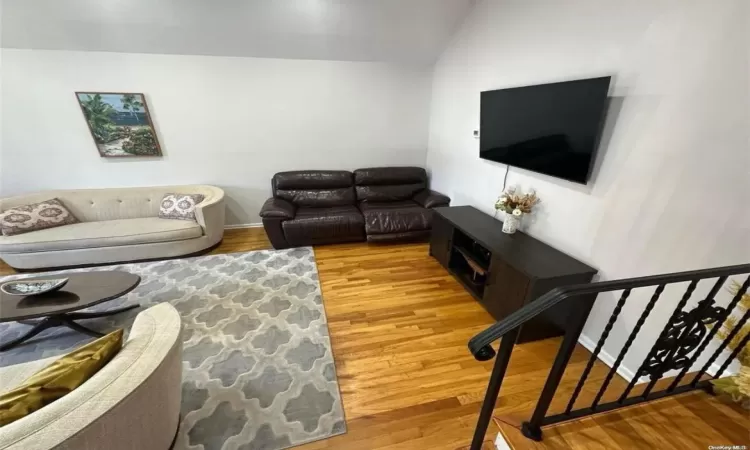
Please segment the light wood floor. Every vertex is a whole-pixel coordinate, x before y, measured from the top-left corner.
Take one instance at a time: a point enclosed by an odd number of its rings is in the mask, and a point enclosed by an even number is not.
[[[702,391],[696,391],[608,413],[591,416],[577,421],[564,423],[544,429],[543,441],[538,443],[525,438],[516,427],[495,420],[506,440],[514,449],[555,450],[575,449],[580,450],[609,449],[614,450],[649,449],[685,450],[690,449],[706,449],[713,445],[750,445],[750,417],[747,412],[732,406]]]
[[[493,362],[480,363],[474,360],[466,346],[470,337],[493,323],[492,319],[428,253],[427,244],[371,245],[358,243],[315,247],[315,251],[348,428],[347,434],[299,447],[304,450],[321,449],[368,449],[451,450],[468,448]],[[636,414],[620,413],[627,428],[607,429],[612,418],[589,419],[545,430],[545,443],[558,443],[554,449],[569,448],[580,441],[588,443],[574,448],[621,448],[610,444],[629,436],[656,436],[655,440],[632,438],[627,448],[655,448],[654,442],[675,441],[670,424],[685,430],[677,442],[693,444],[680,448],[705,448],[709,445],[736,444],[738,427],[746,426],[742,414],[700,392],[681,402],[697,407],[670,418],[642,419]],[[526,419],[533,408],[560,341],[551,339],[517,346],[510,364],[495,414]],[[271,248],[262,229],[228,230],[223,242],[213,253],[226,253]],[[559,412],[569,397],[590,355],[580,346],[574,354],[552,409]],[[603,379],[609,368],[597,363],[589,378],[592,384]],[[500,428],[492,423],[486,437],[486,448],[490,448]],[[516,449],[534,448],[534,442],[516,438],[512,440]],[[707,401],[711,407],[727,409],[720,416],[701,412]],[[503,424],[503,432],[510,435],[515,430]],[[13,272],[0,263],[0,274]],[[583,395],[592,395],[596,392],[587,388]],[[578,435],[584,437],[581,441],[570,438]],[[658,406],[650,405],[647,410],[657,410]],[[614,385],[625,381],[617,378]]]

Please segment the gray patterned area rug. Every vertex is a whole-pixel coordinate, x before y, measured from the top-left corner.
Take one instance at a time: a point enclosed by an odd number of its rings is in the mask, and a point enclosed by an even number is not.
[[[180,312],[183,322],[183,387],[182,420],[176,448],[195,450],[271,450],[285,448],[344,433],[346,428],[313,250],[308,248],[216,255],[165,261],[62,271],[62,273],[97,270],[122,270],[141,275],[141,284],[125,297],[88,309],[93,312],[139,302],[142,307],[126,313],[84,322],[90,328],[106,331],[131,325],[138,311],[161,302],[169,302]],[[46,331],[24,345],[0,354],[0,366],[61,354],[92,339],[68,329],[58,328]],[[0,323],[0,343],[11,339],[28,329],[28,324]],[[33,276],[37,274],[0,278],[0,282]]]

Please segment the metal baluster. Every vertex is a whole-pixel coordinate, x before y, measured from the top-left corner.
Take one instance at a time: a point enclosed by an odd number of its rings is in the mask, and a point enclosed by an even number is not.
[[[616,321],[623,306],[631,291],[630,289],[623,290],[623,292],[601,335],[599,340],[587,364],[566,408],[565,413],[570,413],[585,382],[591,371],[599,353],[609,335],[613,326]]]
[[[744,336],[744,337],[739,344],[733,351],[727,360],[723,363],[721,367],[713,377],[714,379],[718,379],[721,375],[728,367],[731,363],[737,356],[743,348],[747,345],[750,340],[750,332]],[[690,384],[693,385],[697,384],[697,379]]]
[[[695,279],[691,281],[669,320],[662,331],[659,337],[639,368],[618,400],[619,403],[623,403],[641,376],[649,360],[655,355],[657,343],[662,340],[672,324],[678,316],[685,305],[691,296],[697,285],[700,279]],[[647,388],[649,392],[651,390]]]
[[[666,285],[662,284],[657,287],[645,309],[636,324],[604,381],[592,405],[592,408],[596,408],[613,377],[628,351],[638,333],[650,314],[655,304],[658,300]]]
[[[481,450],[482,445],[498,396],[502,383],[513,349],[514,345],[519,333],[518,327],[505,335],[501,341],[488,385],[485,396],[478,419],[470,450]]]
[[[681,370],[679,374],[675,378],[667,389],[668,392],[672,392],[678,385],[688,371],[695,363],[710,342],[721,327],[721,325],[731,313],[737,303],[733,300],[725,311],[717,320],[716,325],[709,332],[688,362]],[[726,281],[727,277],[723,276],[718,278],[716,282],[706,298],[706,302],[711,302],[705,307],[709,309],[714,307],[715,303],[714,297]],[[739,301],[740,296],[735,298]]]
[[[556,359],[554,361],[531,418],[528,422],[523,422],[521,430],[523,435],[534,440],[541,441],[542,437],[541,426],[567,366],[588,317],[590,309],[584,306],[583,302],[579,301],[577,311],[571,311],[571,315],[568,321],[567,329],[559,348]],[[580,296],[579,300],[584,300]]]
[[[732,330],[722,342],[710,359],[706,363],[704,366],[693,379],[690,384],[693,386],[697,383],[700,378],[714,362],[718,357],[741,330],[750,317],[750,309],[748,309]]]

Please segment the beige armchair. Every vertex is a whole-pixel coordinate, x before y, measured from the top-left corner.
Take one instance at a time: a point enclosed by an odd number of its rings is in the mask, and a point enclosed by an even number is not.
[[[0,199],[0,212],[13,207],[58,198],[82,223],[73,224],[11,236],[0,236],[0,258],[13,267],[21,269],[30,269],[110,263],[181,256],[199,252],[218,244],[223,236],[225,215],[224,192],[221,188],[205,185],[147,187],[50,191]],[[164,219],[158,217],[161,200],[166,193],[187,193],[202,194],[206,197],[196,208],[196,221]]]
[[[0,450],[123,450],[168,449],[178,430],[181,403],[182,361],[181,319],[175,307],[163,302],[140,313],[136,318],[121,351],[103,368],[73,392],[29,415],[5,426],[0,431]],[[0,368],[1,391],[15,386],[59,357],[56,357]]]

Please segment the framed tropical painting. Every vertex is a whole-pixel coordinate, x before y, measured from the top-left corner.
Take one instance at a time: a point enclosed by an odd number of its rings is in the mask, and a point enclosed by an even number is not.
[[[143,93],[76,92],[76,96],[88,126],[101,157],[156,156],[162,156],[162,154],[145,99]]]

